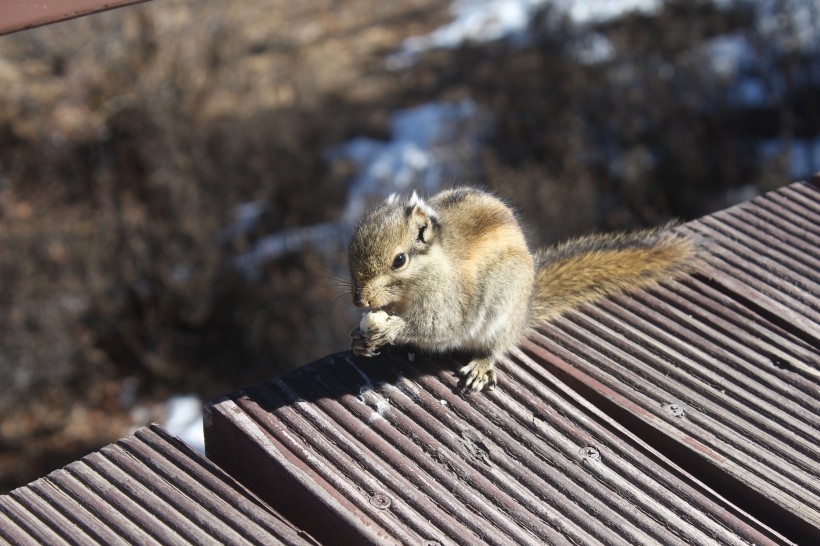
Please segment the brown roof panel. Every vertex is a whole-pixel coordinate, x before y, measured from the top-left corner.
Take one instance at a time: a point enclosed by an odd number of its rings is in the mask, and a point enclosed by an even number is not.
[[[684,226],[685,230],[701,235],[708,249],[698,275],[645,292],[616,298],[572,313],[544,328],[524,349],[547,363],[547,368],[652,444],[727,497],[799,543],[808,543],[820,537],[820,274],[817,242],[820,223],[820,193],[814,185],[799,183]]]
[[[42,0],[37,1],[21,0],[0,1],[0,35],[90,14],[101,11],[146,1],[146,0]]]
[[[797,183],[733,208],[707,217],[700,221],[690,223],[687,227],[704,237],[714,250],[706,256],[703,272],[715,284],[749,306],[787,322],[802,335],[820,343],[820,273],[817,240],[820,235],[820,189],[811,184]],[[756,215],[762,215],[768,220],[764,223],[751,220]]]
[[[152,425],[28,485],[0,497],[0,539],[15,544],[116,544],[139,543],[160,544],[205,543],[242,544],[315,544],[214,465],[156,425]]]
[[[711,493],[691,477],[544,372],[541,363],[519,351],[505,368],[503,386],[486,395],[463,397],[456,393],[455,363],[417,357],[413,363],[401,352],[365,359],[341,353],[213,402],[206,410],[207,455],[301,527],[324,542],[359,543],[452,544],[632,543],[778,543],[786,540]]]
[[[417,358],[399,350],[370,359],[338,354],[215,401],[206,410],[206,445],[209,456],[283,513],[324,541],[384,543],[681,543],[808,543],[819,535],[820,478],[817,460],[820,434],[820,376],[818,248],[820,211],[816,187],[798,184],[680,228],[699,235],[708,249],[694,276],[633,295],[616,297],[571,313],[533,335],[503,366],[501,388],[485,395],[462,397],[456,391],[455,362]]]

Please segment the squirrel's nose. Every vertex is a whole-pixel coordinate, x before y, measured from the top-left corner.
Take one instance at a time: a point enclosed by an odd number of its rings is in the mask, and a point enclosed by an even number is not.
[[[353,302],[355,306],[362,307],[368,307],[367,302],[363,300],[362,293],[362,289],[356,289],[353,294]]]

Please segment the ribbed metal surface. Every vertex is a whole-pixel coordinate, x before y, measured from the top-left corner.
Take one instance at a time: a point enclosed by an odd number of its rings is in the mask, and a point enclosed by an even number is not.
[[[154,424],[26,486],[0,497],[0,541],[16,544],[316,544],[310,538],[302,534],[213,464]]]
[[[707,492],[686,474],[543,372],[542,364],[519,351],[504,369],[502,388],[488,394],[464,398],[456,393],[455,364],[430,361],[419,357],[413,362],[398,353],[369,359],[352,357],[349,353],[339,354],[214,402],[206,412],[206,443],[208,455],[298,525],[325,543],[494,544],[636,543],[641,544],[765,544],[786,540]]]
[[[572,313],[532,336],[502,369],[498,391],[464,398],[456,393],[455,363],[408,359],[401,351],[369,359],[340,354],[212,403],[205,422],[208,455],[294,521],[327,542],[418,543],[613,543],[670,544],[815,543],[820,534],[820,422],[819,277],[820,207],[816,187],[798,184],[680,228],[699,235],[708,249],[696,275],[636,295],[615,297]]]
[[[690,224],[682,228],[701,236],[709,249],[696,276],[631,296],[619,296],[601,304],[583,308],[548,326],[523,348],[583,394],[717,490],[799,543],[820,543],[820,250],[820,190],[802,182]]]

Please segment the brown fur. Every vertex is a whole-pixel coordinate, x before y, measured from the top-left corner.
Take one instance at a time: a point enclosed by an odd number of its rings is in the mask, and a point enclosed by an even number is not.
[[[696,246],[692,239],[673,234],[667,227],[620,234],[596,235],[579,238],[539,251],[536,255],[537,270],[532,309],[533,322],[550,321],[568,310],[611,294],[629,292],[648,287],[660,281],[686,272],[690,269]]]
[[[567,310],[609,294],[640,289],[687,270],[696,249],[692,240],[674,235],[666,228],[623,234],[590,236],[573,240],[531,254],[525,238],[512,210],[496,197],[475,189],[463,188],[438,193],[426,202],[415,195],[409,199],[391,198],[364,217],[357,228],[349,249],[354,304],[384,310],[390,315],[385,325],[376,331],[355,329],[352,335],[352,348],[359,354],[371,355],[387,344],[409,344],[430,352],[469,351],[475,356],[461,371],[466,391],[474,391],[495,383],[494,362],[518,343],[527,330],[541,321],[551,320]]]

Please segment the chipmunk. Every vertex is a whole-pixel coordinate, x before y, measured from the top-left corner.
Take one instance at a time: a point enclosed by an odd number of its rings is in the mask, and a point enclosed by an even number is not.
[[[444,191],[424,200],[415,193],[407,199],[395,194],[364,216],[357,226],[349,246],[353,304],[371,311],[351,333],[351,347],[356,354],[372,356],[385,345],[410,345],[427,352],[440,353],[455,351],[471,353],[473,359],[460,370],[465,393],[497,385],[494,363],[521,340],[529,328],[605,295],[647,287],[661,280],[688,271],[697,247],[693,239],[673,234],[667,227],[619,234],[595,235],[578,238],[532,253],[514,212],[494,195],[467,187]]]

